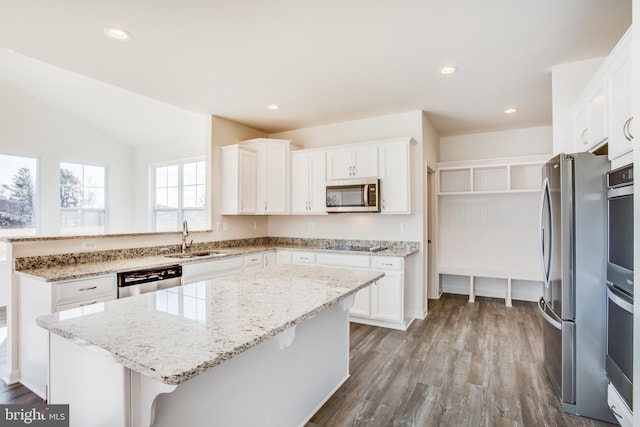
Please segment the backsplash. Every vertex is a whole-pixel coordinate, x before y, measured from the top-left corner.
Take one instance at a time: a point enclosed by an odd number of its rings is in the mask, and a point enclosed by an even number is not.
[[[40,268],[47,268],[81,264],[86,264],[152,256],[162,256],[167,254],[180,252],[181,245],[164,245],[160,246],[100,251],[69,253],[43,256],[21,257],[15,259],[14,270],[28,270]],[[419,248],[419,242],[410,241],[351,240],[278,237],[262,237],[254,238],[194,243],[190,250],[197,251],[203,251],[224,248],[261,246],[286,247],[314,247],[321,248],[334,245],[381,246],[392,248]]]

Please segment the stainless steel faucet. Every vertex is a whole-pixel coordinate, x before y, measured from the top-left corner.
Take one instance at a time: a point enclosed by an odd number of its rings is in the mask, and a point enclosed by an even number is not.
[[[191,247],[193,240],[188,244],[187,243],[187,238],[189,235],[188,224],[187,220],[183,220],[182,239],[181,253],[186,253],[187,249]]]

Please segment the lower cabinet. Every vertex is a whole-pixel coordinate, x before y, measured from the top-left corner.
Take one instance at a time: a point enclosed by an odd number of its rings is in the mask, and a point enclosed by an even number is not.
[[[383,271],[385,276],[369,286],[357,292],[354,299],[354,303],[350,311],[350,321],[404,330],[408,327],[404,314],[405,307],[404,300],[404,259],[400,257],[328,254],[320,253],[316,255],[317,264],[341,268],[369,269]]]
[[[117,288],[115,275],[94,276],[76,280],[53,282],[47,282],[24,275],[19,275],[19,326],[20,330],[19,339],[20,382],[44,400],[48,398],[49,335],[47,331],[36,324],[36,318],[40,316],[63,310],[74,309],[86,312],[100,309],[99,303],[109,301],[117,298]],[[70,311],[69,316],[74,314]]]

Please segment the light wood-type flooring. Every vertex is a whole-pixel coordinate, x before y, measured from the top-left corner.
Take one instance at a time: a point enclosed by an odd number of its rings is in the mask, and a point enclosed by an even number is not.
[[[552,394],[543,369],[542,346],[542,321],[537,314],[537,304],[514,301],[512,308],[505,307],[503,300],[478,297],[475,303],[467,303],[467,297],[445,294],[440,300],[429,300],[429,314],[427,320],[415,321],[406,332],[351,323],[350,377],[308,423],[306,427],[381,426],[453,426],[457,427],[496,426],[576,426],[591,427],[612,425],[563,413],[557,398]],[[0,380],[0,403],[32,404],[42,400],[19,384],[7,386]],[[0,345],[0,363],[6,363],[6,342]],[[0,309],[0,327],[6,325],[6,313]]]
[[[306,427],[353,426],[450,426],[454,427],[499,426],[612,426],[590,419],[569,415],[562,412],[559,401],[552,393],[543,369],[542,322],[535,303],[514,301],[511,308],[506,307],[503,300],[478,297],[475,303],[469,303],[467,296],[445,294],[440,300],[429,300],[429,314],[426,320],[415,321],[406,332],[355,324],[351,324],[350,377],[308,423]]]

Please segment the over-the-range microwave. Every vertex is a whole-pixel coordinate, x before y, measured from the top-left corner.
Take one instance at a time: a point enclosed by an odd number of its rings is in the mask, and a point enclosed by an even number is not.
[[[367,178],[336,180],[326,182],[326,211],[331,213],[344,212],[380,212],[380,203],[379,199],[380,191],[380,180],[376,177]]]

